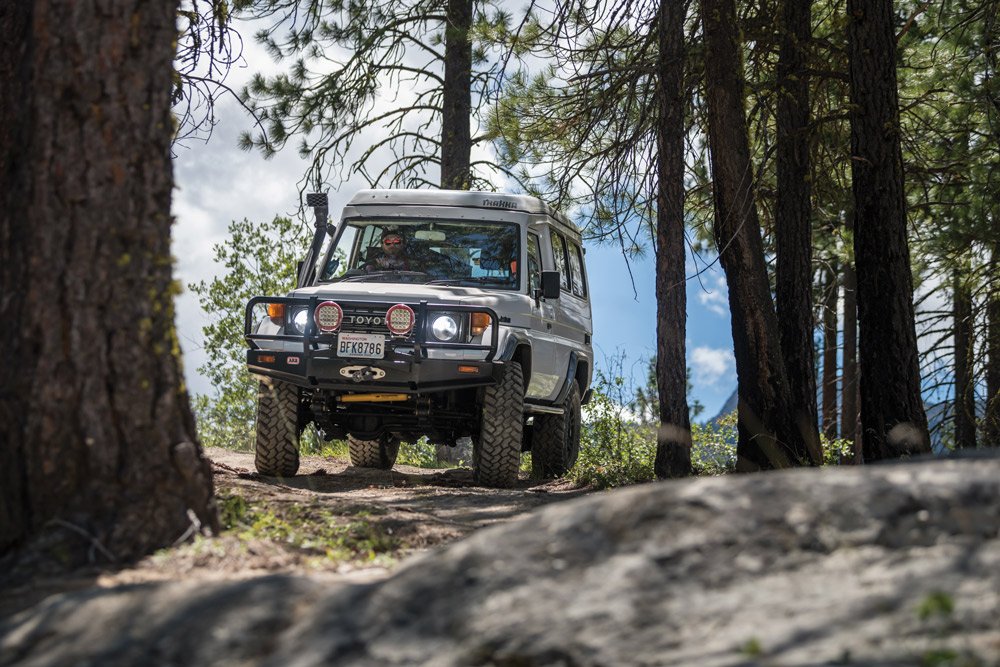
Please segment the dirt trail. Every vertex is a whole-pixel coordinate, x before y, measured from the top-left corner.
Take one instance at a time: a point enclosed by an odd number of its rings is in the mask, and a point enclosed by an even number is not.
[[[0,585],[0,618],[25,608],[54,593],[96,587],[108,587],[153,581],[238,579],[277,573],[306,573],[323,578],[368,582],[384,577],[408,557],[461,538],[482,527],[510,520],[539,506],[575,497],[585,492],[563,481],[543,483],[523,478],[514,489],[500,490],[474,486],[469,468],[434,470],[398,465],[391,472],[353,468],[345,460],[303,455],[297,477],[284,479],[263,477],[254,472],[253,453],[210,448],[205,451],[213,465],[215,489],[226,530],[220,535],[162,550],[131,566],[114,570],[102,568],[56,576],[37,576]]]

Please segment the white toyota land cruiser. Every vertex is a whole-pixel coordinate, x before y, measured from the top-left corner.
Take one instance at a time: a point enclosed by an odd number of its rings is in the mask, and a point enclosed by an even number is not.
[[[386,469],[393,467],[400,444],[426,436],[432,443],[452,445],[464,438],[472,438],[474,479],[487,486],[506,487],[516,482],[522,451],[531,451],[535,477],[561,476],[574,464],[579,450],[581,405],[588,400],[593,366],[592,323],[583,250],[576,226],[534,197],[478,192],[417,190],[371,190],[358,193],[346,206],[339,226],[328,225],[327,195],[307,195],[316,213],[316,231],[310,251],[299,269],[298,287],[285,297],[257,296],[248,303],[245,322],[249,371],[260,379],[255,442],[257,471],[270,476],[294,476],[299,466],[299,435],[311,420],[325,439],[347,438],[352,465]]]

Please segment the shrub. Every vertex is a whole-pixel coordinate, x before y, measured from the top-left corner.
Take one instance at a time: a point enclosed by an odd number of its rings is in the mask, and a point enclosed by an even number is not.
[[[402,443],[397,459],[397,463],[407,465],[423,468],[444,468],[451,467],[451,464],[439,462],[437,455],[437,445],[431,444],[425,436],[414,442]]]
[[[695,475],[718,475],[734,472],[736,463],[737,423],[737,412],[735,411],[705,424],[692,424],[692,467]]]
[[[655,433],[650,427],[640,423],[626,406],[623,398],[628,394],[623,378],[619,376],[609,377],[604,371],[597,371],[590,403],[585,407],[579,459],[569,475],[574,482],[601,488],[614,487],[650,481],[655,478],[653,467],[655,452]]]

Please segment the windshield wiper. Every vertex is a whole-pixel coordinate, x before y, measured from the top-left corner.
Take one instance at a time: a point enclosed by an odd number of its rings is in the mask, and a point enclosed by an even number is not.
[[[358,282],[372,279],[376,279],[390,277],[410,277],[414,278],[428,276],[425,272],[418,271],[396,270],[386,270],[382,271],[365,272],[340,278],[338,282]]]
[[[424,283],[430,285],[451,285],[465,283],[485,284],[486,283],[497,283],[502,284],[510,282],[510,280],[498,277],[479,276],[475,277],[469,277],[460,278],[440,279],[432,280]]]

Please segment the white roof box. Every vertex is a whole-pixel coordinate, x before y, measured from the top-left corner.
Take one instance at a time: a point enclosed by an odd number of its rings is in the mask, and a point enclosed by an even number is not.
[[[361,190],[351,200],[347,206],[379,205],[444,206],[468,208],[497,209],[547,215],[575,228],[565,216],[557,212],[539,199],[534,196],[479,191],[438,190],[424,189],[380,189],[378,190]]]

